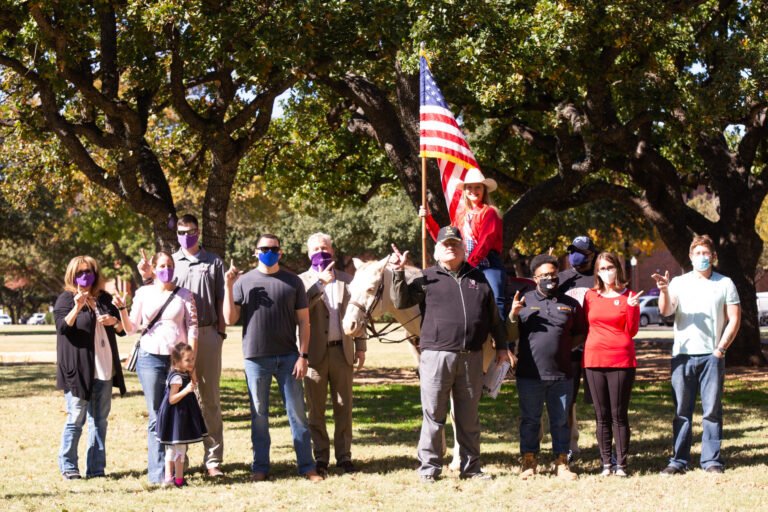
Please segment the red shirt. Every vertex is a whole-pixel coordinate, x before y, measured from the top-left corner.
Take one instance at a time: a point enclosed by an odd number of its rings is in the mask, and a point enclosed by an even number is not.
[[[586,294],[583,305],[588,324],[588,334],[586,340],[582,364],[583,368],[629,368],[637,366],[634,342],[632,338],[637,334],[639,326],[639,306],[631,307],[627,304],[628,288],[620,295],[616,297],[604,297],[594,290],[589,289]]]
[[[497,252],[501,256],[503,249],[503,225],[502,220],[495,208],[484,204],[481,208],[475,208],[471,211],[474,215],[472,226],[472,234],[477,243],[472,252],[467,259],[468,263],[476,267],[487,257],[489,252],[493,250]],[[439,230],[439,226],[432,216],[426,216],[427,228],[434,240]],[[462,230],[462,235],[466,238],[464,231],[464,226],[460,226],[452,224]],[[461,211],[457,211],[457,220],[461,215]],[[459,205],[459,209],[463,208],[463,205]]]

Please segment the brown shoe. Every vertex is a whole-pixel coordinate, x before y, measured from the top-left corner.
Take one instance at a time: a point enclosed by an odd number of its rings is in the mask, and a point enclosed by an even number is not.
[[[578,477],[578,475],[570,470],[569,465],[567,459],[567,454],[563,453],[564,454],[559,454],[555,462],[555,474],[558,478],[566,480],[576,480]]]
[[[218,467],[212,467],[207,469],[207,473],[209,477],[214,478],[219,478],[224,477],[224,472]]]
[[[305,478],[314,483],[323,481],[324,479],[318,472],[314,470],[311,470],[304,474]]]
[[[536,455],[533,453],[524,453],[523,456],[520,478],[524,480],[531,478],[536,475],[537,465]]]
[[[263,482],[267,480],[267,474],[262,472],[255,472],[251,474],[251,479],[250,477],[251,482]]]

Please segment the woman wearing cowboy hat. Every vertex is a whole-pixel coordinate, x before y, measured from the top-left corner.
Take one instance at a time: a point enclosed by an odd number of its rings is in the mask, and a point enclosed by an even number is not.
[[[485,178],[479,169],[470,167],[463,180],[457,183],[456,188],[463,191],[461,200],[451,224],[461,230],[467,257],[467,262],[481,270],[492,288],[500,315],[503,320],[505,308],[505,295],[504,290],[505,272],[501,255],[503,244],[503,231],[501,215],[493,204],[489,194],[497,188],[496,180]],[[427,227],[434,240],[440,227],[432,216],[426,214],[426,209],[422,206],[419,211],[419,216],[426,217]]]

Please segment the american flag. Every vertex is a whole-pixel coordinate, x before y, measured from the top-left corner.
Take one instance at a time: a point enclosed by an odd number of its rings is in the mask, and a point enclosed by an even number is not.
[[[461,191],[456,189],[456,184],[463,180],[469,168],[479,168],[473,153],[446,102],[429,69],[426,59],[423,55],[420,59],[420,156],[436,158],[440,172],[442,186],[452,223],[461,198]]]

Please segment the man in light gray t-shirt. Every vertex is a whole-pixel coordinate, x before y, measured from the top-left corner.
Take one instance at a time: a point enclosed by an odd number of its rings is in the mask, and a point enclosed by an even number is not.
[[[738,294],[732,280],[712,270],[716,255],[713,242],[707,235],[694,237],[690,247],[689,256],[694,270],[669,282],[669,273],[652,275],[660,291],[659,308],[663,316],[675,315],[673,356],[671,375],[675,413],[673,424],[673,454],[667,467],[662,470],[661,475],[683,474],[688,469],[692,439],[692,418],[697,393],[700,393],[703,413],[702,422],[703,431],[700,464],[706,472],[718,474],[723,473],[724,467],[720,451],[722,436],[722,400],[726,351],[738,332],[741,314]]]

